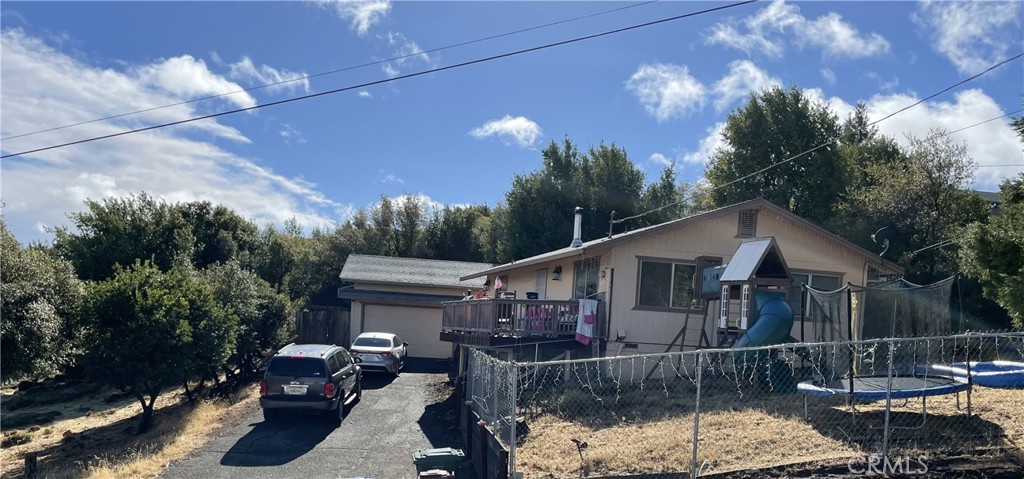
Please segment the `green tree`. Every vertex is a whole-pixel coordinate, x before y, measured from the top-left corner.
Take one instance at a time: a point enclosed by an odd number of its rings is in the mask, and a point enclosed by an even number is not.
[[[128,265],[139,259],[152,260],[155,265],[166,271],[172,267],[177,256],[192,257],[195,241],[191,230],[178,208],[143,193],[138,195],[104,199],[100,201],[86,200],[87,211],[69,214],[71,221],[77,231],[62,227],[56,229],[53,247],[59,256],[72,262],[80,278],[88,280],[102,280],[111,276],[116,265]]]
[[[421,257],[425,255],[422,239],[427,220],[424,206],[421,199],[410,194],[405,194],[399,201],[399,207],[396,213],[394,238],[396,255],[402,257]]]
[[[197,268],[202,269],[214,263],[247,258],[255,248],[258,230],[254,223],[222,205],[215,205],[206,201],[177,204],[175,208],[179,210],[185,223],[191,228],[194,241],[192,264]]]
[[[942,130],[933,130],[924,138],[908,136],[909,144],[906,150],[906,162],[878,163],[867,167],[868,186],[851,193],[852,206],[879,222],[879,226],[890,226],[897,232],[887,255],[906,267],[908,279],[921,283],[927,283],[954,274],[957,270],[953,248],[935,246],[955,238],[958,230],[971,222],[984,220],[987,216],[986,204],[968,189],[973,181],[975,163],[968,154],[965,145],[953,143]]]
[[[1016,177],[1005,181],[1000,188],[1002,202],[1000,215],[992,217],[988,222],[978,221],[971,224],[966,228],[960,248],[959,263],[963,272],[981,283],[985,297],[995,301],[1007,310],[1015,328],[1024,328],[1024,172]]]
[[[252,272],[243,269],[237,260],[212,265],[202,272],[212,287],[215,299],[237,318],[237,325],[232,354],[224,363],[224,369],[229,377],[237,373],[247,377],[255,374],[265,353],[278,346],[284,339],[284,331],[288,318],[288,298],[277,292],[265,281]]]
[[[726,146],[713,154],[705,175],[711,187],[713,200],[719,206],[762,197],[818,224],[822,224],[833,215],[838,201],[846,192],[847,173],[834,144],[840,133],[838,118],[827,106],[814,102],[795,86],[786,90],[776,87],[751,96],[746,105],[729,115],[722,135]],[[784,164],[778,163],[821,145],[827,145]],[[732,184],[741,177],[763,170],[752,177]]]
[[[492,232],[500,231],[496,248],[496,259],[502,262],[567,247],[572,239],[573,213],[575,207],[583,207],[582,239],[589,240],[608,235],[612,210],[619,219],[639,213],[644,183],[644,174],[629,159],[626,150],[613,144],[590,148],[586,154],[581,153],[567,137],[560,146],[554,140],[542,151],[543,165],[539,171],[517,176],[505,196],[504,211],[495,210],[492,220]]]
[[[228,333],[232,317],[215,299],[212,288],[194,272],[175,269],[164,274],[154,263],[136,261],[127,268],[115,267],[113,278],[92,285],[84,312],[88,327],[85,335],[87,348],[86,368],[97,382],[108,384],[136,397],[143,411],[139,427],[139,433],[149,430],[155,400],[166,387],[180,385],[216,366],[232,348]]]
[[[425,248],[427,257],[434,259],[440,259],[458,261],[485,261],[484,250],[490,242],[489,222],[490,209],[486,206],[453,207],[445,206],[442,210],[436,211],[425,227]]]
[[[0,218],[0,301],[3,319],[0,323],[0,360],[3,366],[3,380],[8,381],[54,375],[73,363],[80,352],[79,338],[78,309],[84,298],[84,285],[76,276],[72,265],[67,261],[56,259],[40,248],[23,248],[8,229],[4,220]]]

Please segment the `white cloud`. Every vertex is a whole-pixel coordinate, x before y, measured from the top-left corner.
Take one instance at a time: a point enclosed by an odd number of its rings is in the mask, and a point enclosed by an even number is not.
[[[81,211],[85,198],[97,199],[145,191],[168,201],[206,200],[225,205],[259,222],[281,223],[294,216],[307,227],[333,224],[330,218],[345,206],[326,198],[312,182],[280,175],[253,159],[238,156],[216,145],[223,140],[250,142],[239,130],[212,119],[6,159],[3,163],[3,194],[9,205],[4,211],[10,227],[25,240],[44,237],[34,228],[39,222],[50,226],[67,224],[66,212]],[[203,63],[186,55],[145,65],[128,66],[121,70],[99,68],[63,53],[16,29],[2,32],[0,80],[4,84],[0,120],[5,137],[131,111],[182,102],[190,97],[238,90],[242,87],[209,71]],[[195,104],[180,104],[135,115],[3,141],[4,154],[123,131],[128,128],[172,121],[197,115]],[[255,100],[244,93],[223,99],[237,106],[254,105]]]
[[[283,69],[277,69],[264,64],[257,67],[248,56],[244,56],[240,61],[230,64],[230,78],[241,81],[247,81],[254,86],[259,85],[270,85],[265,89],[270,92],[287,91],[302,91],[308,93],[310,89],[310,82],[305,72],[293,72]]]
[[[388,173],[383,170],[378,170],[378,174],[374,181],[385,184],[404,184],[405,183],[403,179],[391,173]]]
[[[361,36],[366,35],[370,28],[379,22],[390,13],[391,5],[389,0],[329,0],[321,4],[325,6],[331,7],[340,18],[350,23],[351,29]]]
[[[852,58],[872,57],[887,53],[891,47],[887,39],[876,33],[862,35],[851,25],[843,21],[840,15],[832,12],[813,20],[809,20],[796,31],[798,42],[803,45],[811,45],[820,48],[829,56]]]
[[[715,25],[705,37],[706,43],[717,44],[741,50],[749,54],[758,52],[770,57],[781,57],[785,50],[784,34],[792,34],[796,44],[802,47],[809,46],[820,48],[827,56],[853,58],[869,57],[887,53],[891,47],[888,41],[877,33],[862,34],[834,11],[814,19],[804,17],[797,6],[786,3],[782,0],[776,0],[756,13],[739,21],[726,21]]]
[[[920,3],[918,11],[913,18],[931,40],[934,49],[948,58],[960,73],[967,75],[979,73],[992,65],[1011,56],[1012,52],[1019,50],[1022,43],[1021,30],[1022,2],[939,2],[925,1]]]
[[[975,124],[1007,113],[994,100],[981,90],[972,89],[958,92],[952,102],[930,101],[905,111],[877,124],[881,133],[891,136],[904,145],[908,144],[905,134],[909,133],[920,138],[925,137],[933,127],[951,131]],[[1019,141],[1005,118],[952,134],[951,139],[957,142],[965,142],[968,152],[979,165],[1024,164],[1024,158]],[[873,119],[881,118],[919,100],[916,95],[910,94],[876,95],[867,102],[867,115]],[[1024,170],[1019,167],[987,167],[977,169],[975,180],[978,188],[995,189],[1001,181]]]
[[[780,78],[770,76],[766,71],[762,70],[749,60],[738,60],[730,63],[729,72],[712,86],[713,92],[717,94],[718,98],[715,102],[715,108],[719,111],[723,111],[738,99],[746,97],[751,93],[759,93],[763,90],[782,85]]]
[[[368,98],[372,99],[374,97],[373,96],[369,91],[365,90],[360,90],[357,95],[361,98]]]
[[[645,110],[660,122],[686,115],[689,111],[697,111],[703,106],[705,94],[705,86],[690,74],[686,65],[662,64],[655,64],[642,64],[634,74],[625,82],[627,90],[633,92],[644,106]]]
[[[393,53],[392,57],[397,59],[396,60],[383,64],[382,69],[390,78],[399,75],[404,70],[410,69],[417,63],[432,67],[435,65],[434,58],[424,52],[422,48],[415,42],[409,39],[402,34],[397,32],[389,32],[385,35],[380,35],[378,38],[387,44],[392,49]]]
[[[700,140],[696,151],[689,152],[683,155],[682,159],[684,163],[701,165],[707,163],[716,150],[725,146],[725,142],[722,136],[725,126],[725,122],[719,122],[706,130],[707,135]]]
[[[671,166],[675,163],[663,154],[658,152],[654,152],[649,158],[649,161],[653,163],[663,167],[667,167]]]
[[[286,144],[290,144],[293,142],[300,144],[305,144],[308,142],[302,132],[293,126],[287,123],[281,123],[280,126],[279,135],[284,139]]]
[[[823,78],[830,85],[834,85],[837,80],[835,73],[829,67],[825,67],[820,70],[820,72]]]
[[[499,119],[489,121],[469,132],[472,136],[479,139],[493,136],[497,136],[506,144],[514,143],[522,148],[532,148],[542,136],[542,131],[538,124],[528,118],[521,116],[514,117],[507,115]]]
[[[191,99],[196,97],[229,94],[222,98],[242,108],[256,106],[256,100],[246,92],[241,92],[243,87],[211,72],[203,60],[194,58],[188,54],[163,60],[157,63],[137,67],[129,74],[133,79],[146,87],[159,89],[169,95]],[[95,73],[98,75],[108,75],[114,72],[107,70]],[[70,66],[61,64],[60,68]],[[14,36],[21,36],[19,32]]]

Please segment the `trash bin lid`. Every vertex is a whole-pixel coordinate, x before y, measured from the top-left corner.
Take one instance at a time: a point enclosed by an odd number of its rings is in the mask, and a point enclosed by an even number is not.
[[[449,458],[463,458],[465,455],[462,450],[449,447],[445,448],[425,449],[414,452],[414,460],[432,459]]]

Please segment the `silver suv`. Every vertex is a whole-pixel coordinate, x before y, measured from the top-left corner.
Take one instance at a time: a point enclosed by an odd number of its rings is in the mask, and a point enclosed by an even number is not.
[[[280,350],[271,358],[260,386],[260,401],[265,421],[277,420],[283,410],[317,411],[327,415],[332,424],[339,425],[345,414],[345,407],[359,400],[361,396],[362,376],[358,358],[353,358],[342,346],[317,344],[290,344]]]

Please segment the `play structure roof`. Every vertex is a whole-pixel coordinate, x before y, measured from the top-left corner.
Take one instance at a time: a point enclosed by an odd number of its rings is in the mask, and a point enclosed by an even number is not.
[[[720,278],[720,282],[747,282],[757,279],[791,279],[791,276],[774,237],[760,238],[742,242]]]

